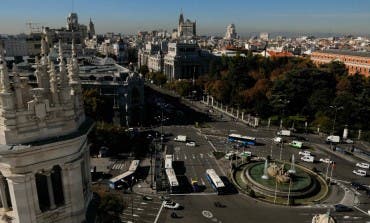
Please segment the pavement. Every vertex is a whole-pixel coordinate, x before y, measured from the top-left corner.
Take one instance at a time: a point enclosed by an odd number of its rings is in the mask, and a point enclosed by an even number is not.
[[[174,154],[174,168],[180,183],[187,193],[170,195],[173,200],[180,203],[185,209],[174,211],[182,218],[174,219],[170,217],[172,211],[162,208],[158,197],[162,194],[157,194],[150,188],[151,180],[151,170],[146,178],[136,183],[133,189],[135,194],[133,200],[133,209],[137,216],[130,215],[130,208],[126,209],[123,215],[125,222],[134,218],[135,222],[215,222],[277,222],[295,222],[311,222],[313,214],[324,213],[335,204],[340,203],[350,206],[354,205],[354,212],[338,213],[333,213],[338,223],[357,222],[370,222],[370,217],[365,212],[370,209],[369,200],[364,193],[353,190],[349,185],[353,180],[369,186],[369,179],[351,174],[355,164],[359,159],[355,157],[349,157],[330,150],[320,137],[311,135],[303,135],[310,140],[305,143],[316,157],[315,159],[328,158],[336,162],[335,168],[328,168],[327,164],[318,162],[312,163],[306,163],[300,160],[299,150],[286,145],[279,147],[271,142],[277,129],[271,128],[252,128],[242,123],[236,122],[224,116],[221,120],[218,114],[212,116],[214,120],[203,123],[205,128],[197,128],[189,124],[178,125],[175,121],[163,127],[165,133],[173,133],[166,140],[167,149]],[[221,196],[215,194],[205,177],[205,170],[210,168],[215,169],[220,176],[226,178],[230,170],[230,161],[224,159],[216,160],[213,154],[214,150],[227,152],[232,149],[232,144],[226,142],[226,136],[231,133],[236,133],[256,137],[259,144],[245,149],[258,157],[265,157],[269,155],[276,159],[289,160],[293,154],[299,164],[311,169],[315,167],[324,176],[330,177],[336,184],[331,187],[331,192],[327,199],[322,203],[304,207],[294,207],[278,206],[257,201],[243,194],[237,194]],[[171,140],[178,135],[185,135],[191,140],[196,142],[197,147],[189,147],[184,144]],[[192,179],[196,179],[205,189],[200,193],[192,193],[190,183]],[[186,105],[193,107],[198,111],[205,112],[207,107],[198,102],[185,101]],[[155,199],[154,203],[142,202],[142,195],[149,195]],[[213,204],[218,201],[225,205],[225,208],[218,208]],[[150,160],[142,160],[142,165],[150,167]],[[183,117],[189,119],[187,123],[195,123],[190,119],[197,118],[189,116]],[[178,104],[173,104],[174,108],[181,109]]]

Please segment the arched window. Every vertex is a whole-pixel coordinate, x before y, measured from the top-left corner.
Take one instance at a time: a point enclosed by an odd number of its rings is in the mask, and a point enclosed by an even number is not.
[[[50,205],[50,203],[48,191],[47,179],[46,175],[45,175],[40,172],[40,173],[35,174],[36,185],[37,189],[38,198],[40,210],[43,212],[49,209]]]
[[[58,166],[54,166],[51,173],[52,185],[54,196],[56,206],[59,206],[64,205],[65,202],[64,197],[63,190],[63,186],[62,177],[61,168],[58,164]]]
[[[12,206],[9,190],[7,179],[2,175],[0,173],[0,197],[1,201],[0,204],[2,208],[6,211],[10,210]]]

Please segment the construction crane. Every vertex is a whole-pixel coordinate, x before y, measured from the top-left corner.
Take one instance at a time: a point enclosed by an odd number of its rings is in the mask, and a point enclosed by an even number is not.
[[[27,22],[26,24],[28,27],[30,31],[30,33],[41,33],[41,29],[40,25],[42,24],[38,23],[34,23],[31,21]]]

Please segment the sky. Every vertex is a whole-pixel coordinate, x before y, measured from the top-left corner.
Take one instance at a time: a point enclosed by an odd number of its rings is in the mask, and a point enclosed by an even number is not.
[[[66,18],[71,11],[77,12],[79,19],[79,23],[87,25],[91,16],[97,33],[113,32],[127,34],[133,34],[140,30],[164,29],[170,31],[177,26],[179,13],[181,9],[186,19],[197,20],[197,34],[209,34],[224,35],[227,24],[234,23],[237,31],[241,36],[256,32],[264,32],[319,33],[366,34],[370,34],[370,0],[311,0],[305,1],[297,0],[162,0],[27,0],[0,0],[0,33],[7,34],[28,33],[27,22],[31,21],[40,25],[58,28],[66,25]]]

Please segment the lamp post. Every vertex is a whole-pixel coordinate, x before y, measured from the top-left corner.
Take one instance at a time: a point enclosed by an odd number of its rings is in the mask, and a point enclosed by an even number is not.
[[[132,176],[131,179],[130,187],[131,193],[131,208],[132,222],[134,222],[134,209],[133,205],[134,207],[133,202],[133,188],[134,176]]]
[[[335,126],[337,113],[338,110],[343,109],[343,106],[339,106],[339,107],[335,105],[331,106],[328,106],[333,109],[334,109],[335,113],[334,112],[334,117],[332,129],[332,133],[330,134],[334,135],[335,130]]]

